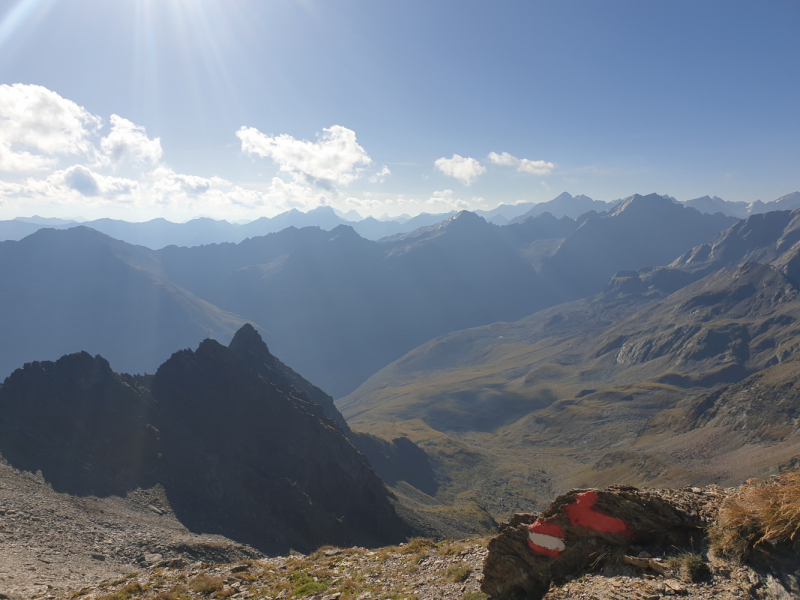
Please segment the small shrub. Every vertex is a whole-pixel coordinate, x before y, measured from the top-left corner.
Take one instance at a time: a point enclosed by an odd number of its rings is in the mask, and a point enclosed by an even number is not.
[[[222,589],[224,586],[222,579],[218,577],[214,577],[204,574],[200,574],[192,579],[189,586],[192,591],[202,594],[209,595]]]
[[[462,600],[487,600],[489,597],[484,593],[480,591],[470,591],[463,594]]]
[[[679,574],[683,579],[695,582],[700,581],[709,577],[711,573],[710,569],[706,563],[700,555],[687,553],[667,559],[667,564],[671,569]]]
[[[463,563],[454,566],[447,570],[446,575],[448,580],[456,583],[460,583],[466,581],[472,573],[472,569],[467,563]]]

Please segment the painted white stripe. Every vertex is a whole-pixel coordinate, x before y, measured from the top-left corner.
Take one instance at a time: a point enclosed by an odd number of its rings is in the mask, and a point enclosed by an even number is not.
[[[552,550],[562,551],[565,549],[565,545],[562,539],[557,537],[530,532],[528,535],[530,541],[535,545]]]

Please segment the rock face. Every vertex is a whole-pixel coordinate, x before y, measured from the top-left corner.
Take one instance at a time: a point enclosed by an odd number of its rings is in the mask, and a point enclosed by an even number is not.
[[[267,552],[310,551],[324,544],[379,545],[403,540],[410,532],[390,503],[390,494],[366,459],[348,440],[341,425],[327,415],[335,407],[316,404],[301,387],[313,387],[271,355],[255,330],[248,326],[238,333],[230,349],[208,338],[195,351],[183,350],[172,355],[153,376],[135,377],[114,373],[106,360],[83,353],[66,356],[55,362],[30,363],[7,378],[0,390],[0,451],[13,467],[32,472],[40,471],[56,491],[80,495],[120,495],[160,483],[177,518],[192,532],[221,534]]]
[[[688,547],[701,539],[706,525],[715,519],[723,493],[718,489],[645,490],[624,486],[613,486],[602,490],[573,490],[557,498],[548,509],[540,514],[515,515],[510,522],[502,525],[500,535],[491,541],[484,568],[483,592],[496,599],[529,598],[543,598],[552,583],[560,584],[588,568],[612,557],[631,554],[635,557],[645,551],[650,555],[661,554],[659,549]]]

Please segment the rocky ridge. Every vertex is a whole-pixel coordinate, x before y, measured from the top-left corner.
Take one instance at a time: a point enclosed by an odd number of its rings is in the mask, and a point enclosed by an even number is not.
[[[31,473],[40,472],[56,491],[76,496],[123,497],[134,490],[163,486],[166,499],[179,522],[193,532],[219,534],[272,553],[293,549],[309,551],[325,543],[381,545],[406,539],[411,531],[392,506],[392,497],[365,457],[352,446],[341,426],[325,415],[325,407],[312,401],[297,385],[300,378],[271,356],[265,344],[252,327],[246,326],[234,337],[233,350],[207,338],[197,349],[175,352],[152,377],[116,374],[102,357],[80,353],[52,362],[29,363],[9,376],[0,389],[0,452],[12,466]],[[260,369],[241,356],[259,356],[272,366]]]

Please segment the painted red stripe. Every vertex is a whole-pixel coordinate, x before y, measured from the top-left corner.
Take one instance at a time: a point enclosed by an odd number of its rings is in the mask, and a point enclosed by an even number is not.
[[[547,555],[553,557],[559,557],[561,553],[559,550],[546,548],[538,545],[528,540],[528,544],[531,549],[539,553]]]
[[[565,511],[572,524],[603,533],[620,534],[630,537],[632,533],[630,526],[622,519],[608,515],[593,508],[599,498],[597,494],[593,491],[589,491],[579,495],[574,503],[567,505]]]
[[[529,526],[529,531],[536,533],[563,538],[565,537],[565,533],[563,531],[558,525],[537,519],[533,524]]]

